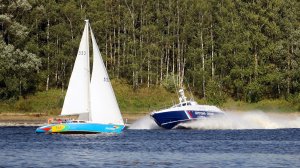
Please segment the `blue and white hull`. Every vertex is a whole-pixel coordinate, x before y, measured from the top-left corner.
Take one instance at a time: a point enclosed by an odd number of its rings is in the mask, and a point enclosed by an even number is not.
[[[150,114],[151,116],[160,127],[167,129],[171,129],[178,125],[178,124],[191,121],[202,119],[209,117],[220,115],[224,115],[225,114],[221,110],[214,106],[203,105],[199,105],[194,102],[195,103],[190,103],[189,105],[181,106],[180,105],[174,106],[168,109],[162,110],[157,112],[153,112]]]
[[[40,127],[36,129],[36,133],[53,133],[72,134],[76,134],[80,133],[81,134],[100,133],[121,133],[125,126],[123,125],[108,124],[90,123],[62,123],[60,124],[50,124],[43,126]]]

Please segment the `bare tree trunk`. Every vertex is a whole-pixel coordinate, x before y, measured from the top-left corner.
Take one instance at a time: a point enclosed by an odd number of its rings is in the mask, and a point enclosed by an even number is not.
[[[147,86],[149,89],[150,85],[150,79],[151,81],[150,76],[150,68],[151,64],[150,63],[150,59],[148,59],[147,63],[148,61],[147,65],[148,63],[147,68]]]
[[[156,69],[156,80],[155,85],[158,85],[159,81],[159,68],[160,70],[159,66],[157,66]],[[157,65],[159,65],[159,61],[160,62],[158,59],[157,61],[155,61]]]
[[[177,38],[177,68],[178,78],[177,76],[178,84],[176,85],[180,85],[181,67],[180,58],[181,60],[180,56],[181,58],[180,53],[180,40],[179,35],[180,37],[179,33],[180,21],[179,14],[180,16],[179,7],[178,0],[175,2],[177,2],[176,6],[177,12],[177,30],[176,34]]]
[[[117,79],[119,79],[120,71],[120,54],[121,56],[120,51],[120,46],[121,46],[120,42],[121,44],[120,40],[120,36],[121,32],[120,34],[121,24],[121,19],[120,8],[120,4],[119,2],[118,9],[119,16],[118,31],[118,47],[117,51],[118,55],[117,62]]]
[[[144,25],[144,20],[143,16],[144,18],[143,9],[143,5],[144,1],[141,1],[141,5],[140,18],[140,33],[141,31],[140,36],[139,40],[140,52],[140,58],[143,58],[143,34],[141,30],[142,30],[142,29]],[[139,69],[142,71],[143,64],[143,60],[140,65],[141,68]],[[142,78],[143,78],[141,75],[141,82],[140,82],[142,85]],[[148,86],[149,88],[149,85]]]
[[[213,33],[213,26],[211,22],[211,33],[210,31],[211,37],[211,74],[213,80],[214,78],[215,71],[214,62],[214,48]]]
[[[22,96],[22,82],[20,77],[19,82],[19,95]]]
[[[108,41],[106,40],[106,42],[105,42],[105,58],[106,58],[105,60],[105,65],[107,69],[108,59],[107,59],[107,56],[108,56]],[[105,36],[107,37],[107,34]],[[108,39],[106,38],[106,39]]]
[[[66,62],[62,61],[62,77],[61,82],[62,80],[62,84],[61,88],[62,86],[62,91],[64,91],[65,83],[64,84],[65,74],[66,74],[65,71],[65,63]]]
[[[115,47],[113,47],[113,61],[112,68],[113,66],[112,70],[113,68],[112,75],[113,76],[115,76],[115,71],[116,67],[115,69],[116,63],[116,56],[117,50],[116,52],[117,48]],[[116,33],[116,29],[114,27],[113,36],[113,46],[115,46]]]
[[[112,36],[110,33],[109,38],[109,45],[110,49],[109,50],[110,54],[109,52],[110,58],[110,63],[109,67],[112,67],[113,70],[113,47],[112,40]]]
[[[135,26],[134,10],[133,0],[132,3],[132,5],[131,5],[133,9],[133,11],[132,11],[127,2],[127,0],[125,0],[126,5],[128,9],[132,19],[132,28],[133,42],[133,46],[134,44],[133,49],[134,57],[132,63],[133,64],[135,64],[136,52],[136,41]],[[136,81],[136,77],[138,72],[137,71],[135,67],[133,70],[132,81],[133,79],[133,88],[136,88],[137,83]]]
[[[288,59],[287,57],[288,61],[287,59],[288,65],[287,71],[289,72],[287,72],[288,76],[287,83],[287,95],[291,94],[290,93],[290,89],[291,79],[290,75],[291,71],[290,72],[291,68],[291,55],[293,55],[294,51],[293,44],[291,47],[291,53],[288,54]]]
[[[185,61],[186,61],[184,57],[185,49],[186,47],[184,39],[182,43],[182,48],[181,52],[182,58],[181,64],[182,64],[181,74],[180,87],[183,87],[184,75],[185,69],[184,71],[185,65]]]
[[[59,79],[58,73],[59,69],[58,71],[59,66],[57,62],[56,71],[56,76],[55,74],[56,78],[56,88],[58,88],[58,79],[59,81],[58,77]],[[56,45],[56,53],[58,57],[59,54],[59,38],[57,34]]]
[[[172,50],[172,74],[174,78],[175,76],[175,44],[173,41]]]
[[[108,66],[107,68],[108,65],[108,58],[107,60],[108,56],[108,43],[107,38],[108,40],[108,34],[106,29],[105,31],[105,40],[106,38],[105,43],[105,59],[106,57],[105,62],[105,66],[107,70]],[[105,3],[105,12],[107,12],[106,4],[106,0]]]
[[[163,56],[165,55],[162,54],[160,61],[160,80],[159,84],[161,85],[163,78],[163,61],[164,57]]]
[[[186,59],[183,58],[182,72],[181,75],[182,73],[181,79],[180,86],[183,87],[184,76],[185,72],[185,63]]]
[[[70,25],[71,38],[73,41],[74,36],[73,35],[73,27],[71,19],[67,16],[65,15],[67,19],[68,20]]]
[[[205,76],[205,60],[204,49],[203,34],[203,16],[202,14],[201,21],[201,30],[200,34],[201,46],[201,51],[202,67],[202,84],[203,96],[205,99],[206,95],[206,90],[205,85],[206,81]]]
[[[55,79],[56,89],[58,88],[58,66],[59,68],[58,63],[56,63],[55,75]]]
[[[46,91],[50,90],[49,89],[50,72],[50,62],[49,47],[49,40],[50,32],[49,34],[50,22],[48,17],[47,22],[47,50],[48,48],[47,57],[47,74],[46,87]]]
[[[118,43],[117,54],[118,52],[117,56],[118,54],[117,61],[117,79],[119,79],[120,71],[120,54],[121,56],[120,51],[120,27],[118,27]]]
[[[170,47],[169,40],[168,41],[167,39],[166,50],[166,59],[167,63],[166,68],[166,78],[168,79],[169,72],[169,68],[170,62],[169,63],[170,59]],[[170,22],[171,18],[169,17],[168,16],[167,23],[167,34],[168,40],[170,36],[170,24],[171,20]],[[171,11],[171,1],[169,0],[168,5],[168,11]]]
[[[169,75],[169,61],[171,60],[169,59],[169,47],[167,46],[165,53],[166,53],[166,79],[168,79],[168,75]],[[168,45],[168,44],[167,44]]]
[[[123,46],[123,52],[122,50],[123,54],[122,53],[123,56],[123,65],[127,64],[128,60],[127,62],[126,55],[126,41],[124,38],[123,44],[122,48]],[[125,21],[124,24],[123,30],[125,35],[126,35],[126,32]]]
[[[255,81],[256,81],[258,73],[258,57],[256,47],[255,45],[254,58],[254,77]]]

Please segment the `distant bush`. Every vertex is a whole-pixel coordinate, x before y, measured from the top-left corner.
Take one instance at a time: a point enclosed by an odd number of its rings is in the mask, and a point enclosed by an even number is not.
[[[255,103],[249,103],[242,101],[235,101],[231,99],[227,99],[229,100],[224,104],[224,108],[234,110],[242,111],[261,110],[267,112],[296,112],[300,110],[299,107],[299,102],[297,103],[291,101],[291,97],[289,101],[288,101],[284,99],[265,99]]]
[[[206,94],[207,102],[215,105],[221,105],[226,102],[227,96],[221,89],[221,88],[218,84],[218,83],[212,80],[208,81],[206,88]]]
[[[246,88],[247,101],[251,103],[253,103],[257,102],[261,100],[263,95],[263,88],[260,84],[256,82],[253,82],[249,84],[248,85]]]
[[[21,100],[17,102],[16,105],[16,110],[26,112],[31,112],[33,110],[33,106],[31,102],[27,100]]]
[[[297,111],[300,111],[300,94],[294,94],[296,95],[291,95],[287,98],[287,102],[288,101],[294,106]]]
[[[283,99],[264,99],[266,100],[262,100],[256,103],[256,108],[264,111],[279,112],[290,112],[295,110],[295,107],[289,102]]]
[[[162,83],[163,87],[168,91],[172,93],[175,93],[176,91],[176,82],[177,84],[175,77],[173,76],[168,76]]]

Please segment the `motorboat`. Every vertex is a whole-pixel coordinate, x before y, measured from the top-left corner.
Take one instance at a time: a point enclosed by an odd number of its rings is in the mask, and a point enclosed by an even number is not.
[[[213,117],[223,115],[225,114],[221,109],[215,106],[211,105],[201,105],[196,102],[197,101],[191,100],[187,100],[187,99],[184,94],[184,90],[180,88],[179,93],[179,99],[180,103],[168,108],[157,111],[152,112],[150,115],[158,125],[159,126],[166,129],[170,129],[177,128],[180,123],[188,122],[198,120],[204,119],[209,117]]]

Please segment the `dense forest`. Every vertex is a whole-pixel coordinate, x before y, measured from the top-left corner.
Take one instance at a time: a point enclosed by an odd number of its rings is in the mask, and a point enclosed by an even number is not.
[[[41,91],[46,91],[52,88],[66,88],[77,52],[84,25],[84,19],[89,19],[111,79],[125,82],[131,85],[134,90],[144,87],[162,86],[171,91],[183,86],[190,89],[199,97],[221,101],[228,98],[250,102],[256,102],[263,99],[291,98],[300,96],[300,2],[296,0],[162,0],[18,0],[0,0],[0,100],[11,99]]]

